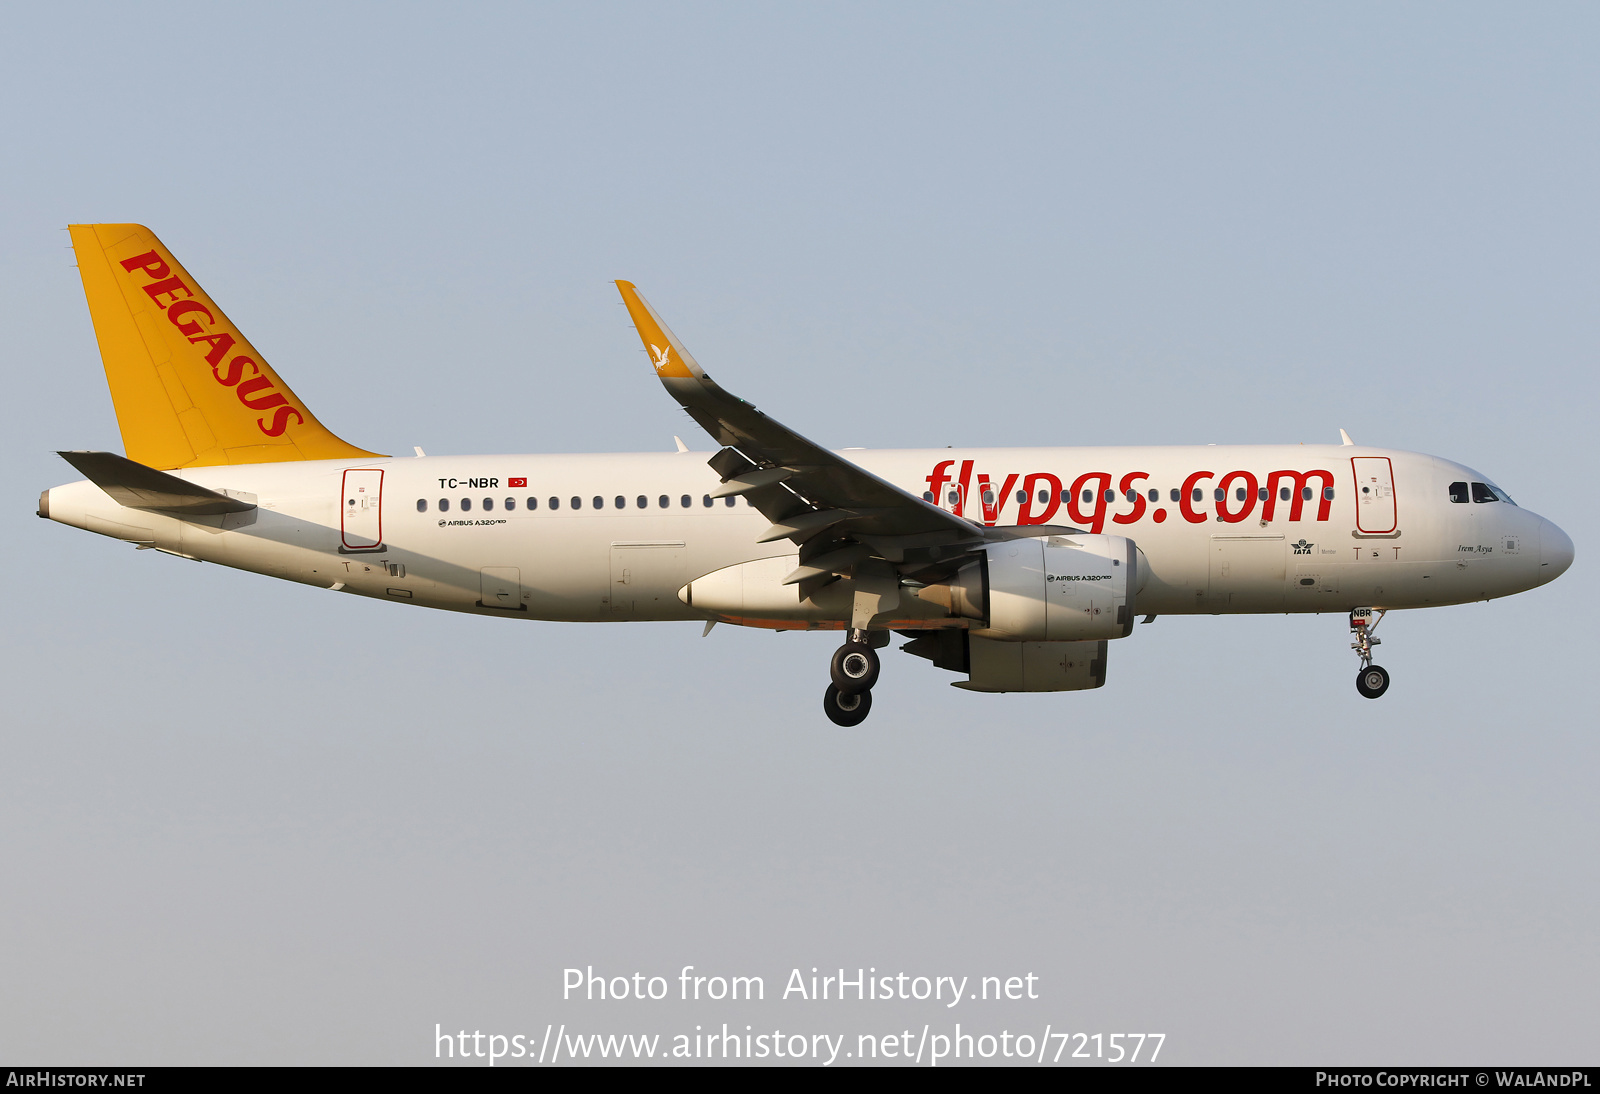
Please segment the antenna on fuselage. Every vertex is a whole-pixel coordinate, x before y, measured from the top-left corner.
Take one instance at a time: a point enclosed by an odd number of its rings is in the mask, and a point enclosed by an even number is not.
[[[1344,446],[1354,446],[1355,442],[1350,437],[1348,433],[1341,427],[1339,431],[1343,447]]]

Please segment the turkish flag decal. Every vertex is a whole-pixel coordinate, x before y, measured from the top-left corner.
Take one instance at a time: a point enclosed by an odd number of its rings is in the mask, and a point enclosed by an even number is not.
[[[508,479],[508,488],[526,488],[528,480],[524,477],[513,477]]]

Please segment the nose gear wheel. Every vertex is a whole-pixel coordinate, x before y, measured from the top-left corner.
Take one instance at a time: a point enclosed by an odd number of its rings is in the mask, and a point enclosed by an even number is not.
[[[1390,680],[1388,672],[1380,666],[1374,665],[1369,665],[1358,672],[1356,683],[1357,690],[1364,698],[1375,699],[1383,695],[1389,686]]]

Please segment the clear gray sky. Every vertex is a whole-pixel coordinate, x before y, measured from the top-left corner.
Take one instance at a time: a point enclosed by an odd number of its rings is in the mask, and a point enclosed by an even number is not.
[[[0,734],[0,1063],[418,1063],[433,1059],[435,1023],[450,1030],[692,1033],[695,1025],[832,1033],[920,1028],[1165,1032],[1164,1061],[1195,1063],[1593,1063],[1600,1054],[1600,919],[1594,617],[1600,11],[1588,4],[592,4],[562,5],[46,5],[6,12],[0,282],[6,347],[4,721]],[[654,382],[609,280],[633,279],[718,380],[821,443],[873,446],[1334,441],[1343,426],[1360,442],[1440,454],[1478,467],[1573,536],[1578,562],[1554,585],[1504,601],[1390,616],[1381,653],[1395,684],[1380,703],[1359,699],[1342,617],[1165,618],[1113,646],[1107,687],[1087,694],[988,697],[958,692],[926,661],[890,655],[868,724],[841,732],[818,709],[833,638],[669,625],[514,624],[377,604],[144,551],[33,518],[38,491],[77,478],[53,450],[121,447],[64,225],[125,219],[150,224],[332,430],[380,452],[628,451],[710,446]],[[809,1006],[776,999],[790,968],[1037,977],[1038,1001]],[[606,973],[764,975],[769,1000],[748,1006],[561,1002],[561,969],[589,964]]]

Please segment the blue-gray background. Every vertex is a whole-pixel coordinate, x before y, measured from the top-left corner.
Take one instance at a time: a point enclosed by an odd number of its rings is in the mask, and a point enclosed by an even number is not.
[[[1593,590],[1600,15],[1592,5],[849,5],[839,5],[54,6],[6,12],[0,279],[4,329],[4,727],[0,742],[0,1060],[12,1063],[419,1062],[433,1059],[435,1025],[507,1033],[734,1028],[884,1032],[962,1020],[967,1031],[1165,1031],[1170,1062],[1595,1062],[1600,1017]],[[1381,653],[1396,682],[1381,703],[1359,699],[1341,617],[1165,618],[1113,646],[1107,687],[1084,695],[984,697],[954,691],[927,662],[891,655],[867,726],[841,732],[818,710],[832,638],[669,625],[515,625],[350,598],[159,555],[34,519],[37,491],[77,477],[52,450],[121,447],[63,225],[124,219],[153,227],[330,427],[380,452],[630,451],[710,446],[657,387],[608,280],[633,279],[719,380],[824,444],[875,446],[1333,441],[1342,425],[1361,442],[1446,455],[1482,469],[1574,537],[1579,561],[1557,584],[1501,602],[1390,616]],[[1041,976],[1041,1001],[937,1010],[769,1001],[756,1007],[560,1003],[561,968],[589,964],[609,973],[762,973],[773,996],[791,967]]]

